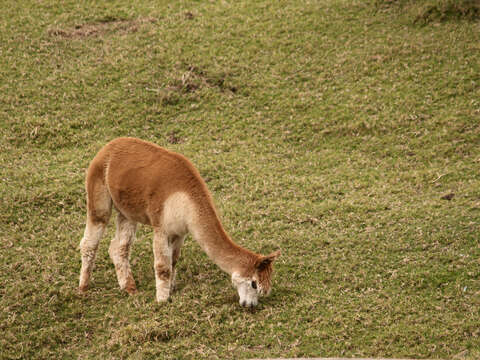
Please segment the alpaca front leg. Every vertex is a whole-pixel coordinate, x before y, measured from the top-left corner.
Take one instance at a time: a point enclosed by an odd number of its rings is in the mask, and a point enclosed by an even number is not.
[[[171,271],[169,266],[167,265],[159,263],[155,263],[155,267],[156,289],[156,298],[158,302],[163,302],[167,301],[170,296],[171,280],[170,281]]]
[[[173,239],[172,244],[172,264],[171,285],[171,291],[175,290],[176,284],[176,265],[180,256],[180,253],[182,245],[183,245],[185,236],[178,236]]]
[[[169,247],[167,235],[160,229],[155,229],[154,232],[153,248],[154,256],[154,267],[156,283],[156,298],[158,302],[164,302],[168,300],[170,293],[172,270],[172,249]]]

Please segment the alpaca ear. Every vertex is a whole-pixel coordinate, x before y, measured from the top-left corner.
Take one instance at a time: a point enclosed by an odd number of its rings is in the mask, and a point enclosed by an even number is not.
[[[281,254],[280,250],[278,250],[268,255],[261,257],[258,261],[256,265],[256,267],[258,270],[262,270],[264,269],[276,259]]]

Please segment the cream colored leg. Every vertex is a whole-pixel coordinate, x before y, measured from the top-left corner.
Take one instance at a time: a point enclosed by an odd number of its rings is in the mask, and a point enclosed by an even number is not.
[[[176,284],[176,265],[180,256],[181,248],[183,245],[185,236],[181,237],[175,237],[172,242],[172,265],[171,286],[171,291],[175,290]]]
[[[118,213],[117,217],[115,238],[114,236],[109,247],[109,254],[115,266],[115,268],[119,285],[122,290],[126,290],[130,294],[136,293],[136,287],[129,261],[131,246],[135,239],[136,227],[136,223],[129,220],[120,213]]]
[[[168,300],[170,293],[170,289],[172,270],[172,249],[169,245],[168,241],[168,237],[163,230],[159,228],[155,228],[154,233],[153,245],[154,259],[154,265],[156,284],[156,298],[159,303]]]
[[[87,290],[89,284],[99,242],[106,228],[106,224],[102,223],[94,223],[87,218],[87,222],[83,237],[80,243],[80,247],[82,264],[80,274],[79,286],[79,290],[83,292]]]

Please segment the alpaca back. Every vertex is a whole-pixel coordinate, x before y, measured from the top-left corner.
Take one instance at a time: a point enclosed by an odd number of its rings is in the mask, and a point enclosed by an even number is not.
[[[153,226],[159,226],[164,206],[168,198],[175,194],[182,193],[192,201],[203,215],[212,216],[216,215],[211,197],[202,178],[190,161],[183,156],[169,151],[155,144],[132,138],[118,138],[107,144],[97,155],[92,162],[87,177],[87,193],[89,189],[89,182],[94,182],[100,180],[104,182],[112,199],[114,206],[128,218],[134,221]]]

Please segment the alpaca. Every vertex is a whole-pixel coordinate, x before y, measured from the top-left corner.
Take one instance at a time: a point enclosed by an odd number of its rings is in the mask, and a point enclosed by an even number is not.
[[[280,255],[279,251],[263,256],[241,247],[232,241],[223,228],[213,202],[212,197],[198,171],[188,159],[181,155],[167,150],[155,144],[134,138],[117,138],[103,147],[91,162],[86,175],[87,209],[87,218],[85,232],[80,244],[82,264],[78,289],[82,292],[87,290],[99,242],[104,232],[111,214],[112,204],[118,211],[115,236],[112,240],[108,252],[114,264],[120,288],[131,294],[136,293],[136,286],[129,263],[130,249],[135,237],[137,223],[152,226],[154,230],[153,245],[155,278],[156,284],[156,301],[161,302],[168,300],[175,283],[175,267],[186,235],[189,231],[212,261],[231,276],[233,285],[237,288],[240,305],[252,307],[257,305],[259,296],[268,295],[271,289],[272,262]]]

